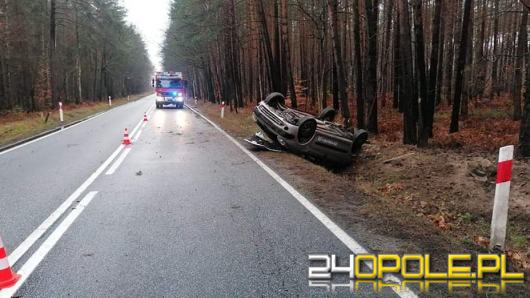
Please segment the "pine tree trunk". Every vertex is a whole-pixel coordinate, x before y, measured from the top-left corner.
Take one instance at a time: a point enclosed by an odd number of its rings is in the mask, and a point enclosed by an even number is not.
[[[353,62],[356,80],[356,85],[355,92],[356,90],[357,126],[359,128],[365,128],[365,106],[363,90],[363,70],[362,59],[360,34],[361,30],[360,15],[360,5],[359,1],[354,1],[353,6],[353,19],[354,26],[353,30],[354,48],[354,52]]]
[[[261,25],[262,41],[264,44],[265,52],[269,69],[268,73],[269,79],[272,84],[272,89],[278,92],[281,88],[280,76],[280,72],[274,59],[272,49],[272,45],[270,37],[269,32],[265,11],[263,0],[258,0],[258,7]]]
[[[337,16],[338,0],[328,0],[328,11],[331,22],[331,31],[333,43],[334,53],[334,58],[337,74],[336,78],[339,98],[345,128],[350,126],[350,113],[348,104],[348,100],[346,92],[346,86],[344,66],[342,56],[342,52],[340,39],[338,27],[338,14]]]
[[[287,82],[290,95],[291,103],[292,107],[295,108],[297,107],[297,102],[293,71],[292,70],[292,64],[290,52],[289,32],[288,11],[288,5],[287,0],[280,0],[281,21],[282,45],[282,67],[284,68],[285,80]]]
[[[499,0],[494,0],[494,9],[493,40],[493,50],[492,48],[493,53],[491,77],[490,76],[491,84],[491,91],[488,97],[493,97],[494,95],[498,95],[498,82],[497,84],[498,78],[498,45],[499,23]]]
[[[454,95],[452,112],[450,128],[449,132],[454,133],[459,131],[459,120],[462,96],[464,71],[465,70],[467,54],[469,29],[470,18],[472,6],[472,0],[465,0],[464,5],[463,19],[460,46],[456,68],[455,93]]]
[[[468,30],[467,39],[468,37],[466,50],[467,48],[466,60],[464,70],[464,75],[463,80],[464,80],[462,101],[461,104],[461,116],[466,117],[469,115],[469,102],[473,96],[473,87],[474,83],[473,78],[474,69],[473,52],[474,30],[474,0],[470,0],[471,2],[471,7],[470,11],[469,22],[467,26]]]
[[[524,157],[530,157],[530,62],[530,53],[527,54],[526,75],[526,87],[525,100],[522,118],[521,122],[519,144],[519,153]]]
[[[519,154],[524,157],[530,157],[530,51],[525,55],[527,56],[526,67],[525,100],[520,130],[519,145]],[[527,15],[530,9],[530,1],[524,1],[522,2],[525,7],[525,14]]]
[[[401,80],[400,80],[402,72],[401,67],[401,60],[399,48],[401,43],[400,38],[400,24],[399,11],[397,6],[395,9],[396,12],[395,17],[394,27],[393,54],[394,78],[393,76],[394,81],[393,100],[393,108],[399,110],[399,112],[403,112],[400,100],[400,96]]]
[[[408,0],[398,0],[397,4],[399,20],[399,30],[400,34],[399,39],[399,58],[400,68],[399,90],[400,104],[403,110],[403,121],[404,125],[403,140],[404,144],[417,144],[418,139],[417,132],[417,122],[418,118],[417,101],[415,89],[416,87],[413,81],[413,65],[412,67],[413,56],[411,46],[411,36],[410,15],[408,5]]]
[[[524,10],[519,29],[517,50],[516,59],[516,65],[514,79],[514,84],[513,109],[513,119],[517,121],[521,119],[522,110],[521,109],[521,105],[522,89],[523,81],[522,75],[525,62],[525,54],[528,49],[527,27],[528,19],[528,11]]]
[[[455,58],[454,59],[455,47],[455,33],[457,26],[455,26],[455,18],[456,20],[454,9],[455,9],[454,2],[451,2],[446,4],[447,9],[445,10],[446,14],[445,17],[448,21],[447,42],[446,46],[447,48],[445,62],[446,60],[446,66],[444,76],[444,95],[446,99],[446,103],[451,106],[452,100],[452,96],[453,90],[452,86],[453,80],[453,69]]]
[[[368,49],[367,62],[367,77],[365,81],[366,87],[366,96],[368,111],[368,118],[367,129],[371,132],[377,134],[378,132],[378,113],[377,90],[377,30],[378,8],[378,0],[367,0],[365,1],[367,20]]]
[[[82,100],[82,78],[81,57],[80,37],[79,30],[79,25],[78,18],[79,20],[77,3],[74,3],[75,15],[75,22],[76,44],[76,60],[77,78],[76,82],[77,86],[77,90],[76,103],[79,104]]]
[[[442,40],[440,43],[441,19],[441,12],[442,0],[435,0],[434,15],[432,26],[432,31],[431,52],[429,74],[428,93],[426,97],[425,106],[426,104],[424,119],[424,125],[429,137],[433,137],[433,127],[435,107],[436,97],[438,69],[439,67],[438,63],[440,44],[444,44]]]
[[[425,60],[425,53],[423,33],[422,1],[423,0],[414,0],[414,21],[415,43],[415,48],[416,66],[417,74],[416,79],[419,85],[419,103],[420,105],[418,121],[419,126],[418,129],[419,134],[418,143],[419,148],[427,146],[429,136],[431,131],[429,125],[427,127],[431,103],[434,111],[434,98],[427,95],[427,91],[428,87],[427,84]]]
[[[439,53],[437,67],[438,69],[436,77],[436,82],[435,103],[438,107],[442,102],[442,93],[444,81],[444,71],[446,62],[445,58],[446,52],[446,41],[445,43],[446,34],[445,29],[446,21],[442,17],[440,24],[441,28],[440,32],[439,45]],[[434,121],[434,111],[433,113],[433,123]],[[434,137],[432,133],[430,137]],[[444,6],[443,2],[441,6]],[[432,124],[431,128],[434,126]]]
[[[284,62],[283,51],[282,52],[283,45],[282,38],[283,40],[280,16],[279,11],[279,4],[278,0],[274,0],[273,5],[274,14],[273,21],[274,50],[274,63],[279,75],[278,81],[279,83],[279,89],[275,90],[283,94],[287,94],[286,66]]]
[[[50,12],[49,35],[49,58],[48,56],[49,70],[50,81],[51,91],[50,89],[51,95],[51,105],[55,105],[56,100],[55,87],[55,60],[56,38],[56,0],[50,0]]]

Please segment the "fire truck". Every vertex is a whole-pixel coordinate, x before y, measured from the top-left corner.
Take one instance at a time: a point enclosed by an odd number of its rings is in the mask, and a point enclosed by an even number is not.
[[[187,95],[186,88],[187,83],[183,78],[182,72],[157,72],[152,80],[152,85],[155,89],[156,93],[156,108],[160,109],[169,106],[173,106],[178,109],[182,109],[184,106],[184,101]]]

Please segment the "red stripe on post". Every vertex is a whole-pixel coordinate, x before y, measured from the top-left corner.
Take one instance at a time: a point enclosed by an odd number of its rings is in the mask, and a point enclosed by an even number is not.
[[[0,248],[0,259],[6,258],[7,256],[5,249],[6,248]]]
[[[496,183],[502,183],[506,182],[511,181],[512,175],[512,160],[509,160],[498,163],[497,172],[497,178]]]

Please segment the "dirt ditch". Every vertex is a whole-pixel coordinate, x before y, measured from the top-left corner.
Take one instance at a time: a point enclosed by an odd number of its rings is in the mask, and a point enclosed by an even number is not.
[[[384,135],[370,140],[351,167],[338,171],[326,168],[294,154],[257,151],[256,154],[317,205],[358,240],[375,252],[394,253],[431,253],[434,268],[446,270],[448,253],[485,253],[487,250],[496,176],[496,157],[494,153],[457,150],[436,146],[426,149],[420,149],[390,141]],[[511,270],[530,272],[530,162],[517,160],[514,164],[510,202],[507,248]],[[220,119],[218,106],[202,103],[198,109],[239,139],[246,137],[256,129],[251,116],[251,108],[240,109],[238,113],[227,113],[224,119]],[[523,288],[513,287],[509,293],[513,297],[527,292],[529,285],[528,280]]]

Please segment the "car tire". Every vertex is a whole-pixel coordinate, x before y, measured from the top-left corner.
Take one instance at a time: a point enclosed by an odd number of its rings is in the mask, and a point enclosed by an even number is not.
[[[326,107],[328,108],[323,109],[317,118],[318,119],[322,121],[324,121],[333,122],[336,116],[336,110],[331,107]]]
[[[160,106],[157,102],[156,107],[158,109],[160,109]]]
[[[283,94],[276,92],[274,92],[270,94],[264,99],[264,103],[276,109],[278,109],[282,106],[285,106],[285,98]]]
[[[362,130],[357,130],[354,135],[354,139],[352,149],[352,153],[355,154],[360,152],[362,148],[362,147],[368,140],[368,134],[366,131]]]
[[[317,126],[317,122],[314,118],[310,117],[303,117],[303,118],[299,120],[298,131],[298,135],[297,135],[299,143],[303,145],[309,143],[313,138],[316,132]]]

